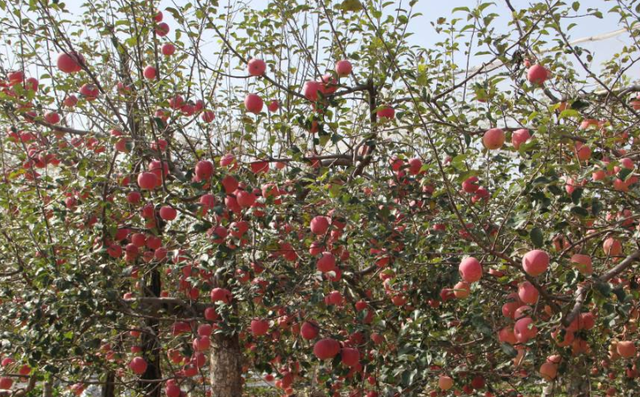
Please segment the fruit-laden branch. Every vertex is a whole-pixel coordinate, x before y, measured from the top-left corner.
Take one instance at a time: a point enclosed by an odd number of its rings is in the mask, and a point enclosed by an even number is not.
[[[207,305],[199,303],[191,303],[177,298],[169,297],[138,297],[136,298],[122,299],[118,301],[120,304],[129,308],[133,305],[137,305],[141,307],[148,308],[153,312],[164,309],[168,312],[177,306],[190,312],[194,315],[197,316],[209,307],[215,307],[212,305]],[[184,310],[177,311],[178,314],[185,314]]]
[[[615,37],[630,30],[626,28],[622,28],[617,30],[610,32],[598,35],[581,38],[570,42],[571,45],[575,45],[590,42],[595,42],[604,40]],[[487,74],[488,73],[504,66],[504,64],[500,59],[496,59],[491,62],[471,69],[469,72],[475,73],[479,71],[482,72],[484,69]],[[540,56],[554,51],[551,47],[550,49],[544,50],[540,52]],[[455,74],[460,74],[465,73],[465,71],[459,71]]]
[[[280,162],[284,163],[300,161],[305,161],[309,162],[316,161],[320,161],[323,166],[338,165],[349,166],[353,164],[354,155],[350,154],[334,154],[336,155],[313,156],[304,156],[299,159],[289,158],[271,158],[256,160],[249,162],[249,164],[258,164],[268,162]],[[360,156],[356,156],[355,159],[360,160],[363,158]]]
[[[494,247],[484,243],[477,238],[468,227],[457,207],[453,199],[451,183],[447,176],[438,150],[429,132],[428,124],[422,114],[418,113],[417,115],[425,131],[427,131],[426,138],[437,162],[438,169],[447,189],[447,196],[451,207],[462,228],[479,247],[490,255],[503,259],[507,264],[515,269],[519,269],[523,273],[526,280],[532,284],[542,297],[549,305],[554,312],[560,312],[561,308],[547,290],[538,283],[535,278],[526,273],[522,267],[515,261],[505,253],[497,251]],[[409,98],[413,103],[414,106],[418,107],[419,102],[419,96],[414,91],[414,87],[407,81],[405,76],[400,73],[400,78],[407,89],[409,94]],[[533,23],[531,28],[526,32],[525,37],[521,37],[516,43],[517,44],[521,42],[534,31],[543,18],[542,17]],[[457,84],[447,90],[433,100],[434,102],[445,94],[454,90],[461,85]],[[391,50],[387,44],[383,41],[383,45],[387,53],[391,55]],[[373,25],[371,16],[365,10],[365,15]],[[376,34],[379,39],[382,39],[379,30],[376,28]],[[392,64],[396,72],[400,72],[397,64]],[[513,48],[515,44],[510,47],[508,48]]]
[[[637,250],[628,256],[619,264],[596,279],[595,283],[605,283],[621,273],[631,266],[633,262],[640,258],[640,250]],[[577,289],[575,296],[575,303],[572,309],[564,318],[562,322],[565,327],[568,327],[574,319],[578,316],[585,301],[589,287],[594,284],[593,282],[588,285],[582,286]]]

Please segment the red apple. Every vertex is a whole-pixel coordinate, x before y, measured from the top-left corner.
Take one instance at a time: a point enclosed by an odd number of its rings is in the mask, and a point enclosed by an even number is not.
[[[341,60],[336,63],[335,70],[338,76],[341,77],[346,77],[350,75],[352,71],[352,64],[347,60]]]
[[[259,59],[250,59],[247,65],[247,69],[248,73],[252,76],[261,76],[265,73],[266,69],[266,64],[263,60]]]
[[[144,190],[152,190],[156,188],[158,184],[158,177],[154,174],[150,172],[143,172],[138,175],[137,180],[139,187]]]
[[[174,45],[170,43],[165,43],[161,48],[161,52],[166,56],[170,56],[174,54],[176,49]]]
[[[244,104],[247,111],[255,114],[259,114],[261,111],[263,107],[263,101],[259,95],[255,94],[248,94],[245,98]]]
[[[331,359],[337,355],[340,351],[340,343],[334,339],[328,338],[323,339],[315,343],[313,350],[315,356],[320,359],[323,360]]]
[[[157,76],[157,71],[155,67],[151,66],[146,66],[144,70],[143,71],[143,75],[146,79],[151,80],[155,79]]]
[[[58,69],[65,73],[73,73],[78,72],[82,70],[82,66],[85,62],[84,57],[80,54],[76,52],[71,51],[66,53],[60,53],[58,56],[56,61]]]
[[[482,276],[482,266],[479,261],[475,258],[471,257],[467,257],[460,262],[459,268],[459,272],[463,280],[469,283],[473,283],[479,281]]]
[[[489,150],[495,150],[500,148],[503,146],[505,139],[505,135],[503,130],[498,128],[493,128],[485,132],[483,136],[483,143],[485,147]]]
[[[521,129],[514,131],[512,134],[512,144],[517,151],[522,143],[526,143],[530,138],[530,135],[529,130],[525,129]]]
[[[547,270],[549,263],[549,255],[544,251],[536,249],[528,252],[529,253],[525,254],[522,260],[522,265],[525,272],[531,276],[535,277],[543,273]]]
[[[266,320],[259,319],[255,319],[251,321],[250,328],[252,333],[254,337],[258,337],[264,335],[268,332],[269,326],[269,322]]]
[[[141,375],[144,374],[147,368],[147,362],[141,357],[134,357],[129,364],[130,369],[137,375]]]
[[[530,283],[530,282],[526,281],[519,284],[518,289],[518,296],[523,303],[530,304],[534,304],[537,302],[539,294],[538,290]]]
[[[529,82],[535,85],[542,85],[549,77],[549,71],[541,65],[537,64],[532,66],[528,69],[527,78]]]
[[[177,210],[174,208],[170,206],[162,206],[159,211],[159,215],[161,219],[169,221],[176,219],[177,215]]]
[[[300,333],[303,338],[304,339],[308,340],[315,339],[319,333],[319,329],[318,325],[314,322],[306,321],[302,326],[300,330]]]
[[[330,223],[329,222],[329,218],[325,216],[316,216],[311,220],[310,225],[310,229],[313,234],[320,235],[324,235],[327,231],[329,227]]]

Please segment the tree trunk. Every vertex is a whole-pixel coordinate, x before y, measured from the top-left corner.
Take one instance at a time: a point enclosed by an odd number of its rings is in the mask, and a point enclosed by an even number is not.
[[[52,397],[53,395],[53,388],[52,381],[48,380],[50,381],[45,381],[43,387],[43,397]]]
[[[234,334],[233,336],[217,335],[213,338],[210,365],[212,397],[240,397],[242,394],[242,353],[240,348],[238,335]]]
[[[590,397],[590,384],[589,377],[587,373],[585,362],[576,362],[568,372],[566,376],[566,395],[573,397]]]
[[[102,390],[101,397],[115,397],[115,373],[112,371],[108,371],[106,377],[104,385],[102,386]]]
[[[161,397],[162,383],[156,381],[162,378],[160,363],[160,354],[161,348],[159,345],[157,336],[160,331],[160,325],[158,320],[152,318],[145,320],[146,328],[142,334],[142,341],[141,342],[143,355],[147,362],[147,369],[141,377],[140,386],[144,391],[145,397]],[[161,290],[161,282],[159,270],[155,269],[151,271],[143,292],[144,296],[159,297]]]

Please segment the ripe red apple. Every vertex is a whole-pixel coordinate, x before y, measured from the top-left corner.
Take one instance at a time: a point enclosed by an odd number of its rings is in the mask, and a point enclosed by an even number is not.
[[[528,281],[526,281],[519,284],[518,289],[518,296],[523,303],[530,304],[534,304],[537,302],[539,294],[538,290]]]
[[[571,263],[576,266],[580,273],[584,274],[589,275],[593,273],[592,261],[589,255],[578,254],[574,254],[571,258]]]
[[[318,270],[319,271],[324,273],[336,270],[336,263],[334,255],[330,252],[324,252],[319,260],[318,260],[316,265]]]
[[[146,66],[144,70],[143,71],[143,75],[146,79],[151,80],[155,79],[157,76],[157,71],[155,67],[151,66]]]
[[[377,111],[377,117],[382,120],[387,120],[394,119],[395,117],[395,109],[392,107],[388,105],[382,105]]]
[[[266,320],[259,319],[255,319],[251,321],[250,326],[251,331],[254,337],[258,337],[264,335],[268,332],[269,326],[269,322]]]
[[[252,206],[256,201],[257,197],[251,192],[249,192],[242,190],[237,190],[236,193],[236,199],[241,208],[248,208]]]
[[[159,215],[161,219],[169,221],[176,219],[177,215],[177,210],[174,208],[170,206],[162,206],[159,211]]]
[[[165,43],[161,48],[161,52],[166,56],[170,56],[174,54],[176,49],[174,45],[170,43]]]
[[[528,69],[527,78],[529,82],[535,85],[542,85],[549,77],[549,71],[541,65],[537,64],[532,66]]]
[[[611,256],[619,256],[622,252],[622,247],[621,242],[612,237],[609,237],[604,241],[603,246],[603,250],[606,255]]]
[[[209,307],[205,309],[204,314],[205,319],[209,321],[215,321],[218,319],[218,315],[214,307]]]
[[[247,111],[255,114],[259,114],[261,111],[263,107],[263,101],[259,95],[255,94],[248,94],[245,98],[244,104]]]
[[[266,69],[266,64],[263,60],[259,59],[250,59],[247,65],[247,69],[248,73],[252,76],[261,76],[265,73]]]
[[[50,124],[55,124],[59,123],[61,119],[60,115],[56,112],[51,111],[44,114],[44,121]]]
[[[453,379],[449,376],[445,375],[440,375],[438,381],[438,387],[442,390],[446,391],[452,388],[454,383]]]
[[[269,112],[276,112],[279,108],[279,101],[277,100],[273,100],[269,103],[268,108]]]
[[[211,161],[207,160],[200,160],[195,167],[195,174],[199,181],[208,181],[213,174],[214,170],[214,165]]]
[[[550,380],[556,379],[555,378],[557,374],[557,365],[553,363],[549,362],[544,362],[540,367],[539,372],[542,377],[547,381],[552,381]]]
[[[232,295],[230,291],[224,288],[214,288],[211,292],[211,300],[214,302],[221,302],[227,304],[231,301],[232,297]]]
[[[71,51],[67,53],[60,53],[57,58],[56,62],[58,69],[65,73],[74,73],[83,70],[81,65],[85,64],[85,60],[83,56],[76,52]]]
[[[479,180],[477,176],[473,176],[468,178],[462,183],[462,188],[464,192],[469,193],[474,193],[478,190],[479,186],[478,182]]]
[[[168,101],[171,108],[175,110],[181,109],[184,105],[185,103],[184,98],[180,95],[176,95]]]
[[[512,144],[517,151],[522,143],[526,143],[530,138],[530,135],[529,130],[525,129],[521,129],[514,131],[512,134]]]
[[[332,291],[327,295],[326,295],[324,300],[326,305],[333,305],[340,306],[344,303],[344,298],[340,292],[336,290],[333,291]]]
[[[114,243],[107,247],[107,254],[113,258],[118,258],[122,256],[122,251],[123,253],[122,247],[119,245]]]
[[[515,345],[517,342],[513,329],[513,327],[508,326],[503,328],[498,332],[498,338],[501,343],[507,343],[511,345]]]
[[[170,32],[170,28],[168,24],[164,22],[162,22],[157,25],[155,30],[156,34],[160,37],[164,37],[165,36]]]
[[[472,283],[476,282],[480,280],[482,276],[482,266],[479,261],[475,258],[471,257],[467,257],[460,262],[459,268],[459,272],[462,279],[468,283]]]
[[[534,325],[534,321],[529,317],[525,317],[516,321],[514,328],[514,334],[517,341],[521,343],[525,343],[536,336],[538,331],[536,326]]]
[[[616,346],[616,350],[619,355],[624,358],[631,358],[635,357],[637,350],[635,345],[633,341],[619,341]]]
[[[412,175],[418,175],[420,172],[423,164],[420,158],[413,158],[408,161],[409,169],[409,173]]]
[[[63,105],[67,107],[73,107],[77,105],[78,99],[75,95],[68,95],[63,101]]]
[[[586,161],[590,159],[591,157],[592,152],[589,146],[585,145],[584,144],[580,142],[576,142],[575,145],[575,151],[576,155],[580,161]]]
[[[333,339],[329,338],[325,338],[320,340],[315,343],[313,350],[314,355],[318,358],[322,360],[331,359],[337,355],[340,351],[340,343]]]
[[[315,322],[307,321],[301,326],[300,333],[303,338],[304,339],[308,340],[315,339],[319,332],[319,328],[318,326]]]
[[[306,99],[310,101],[314,102],[318,100],[318,94],[322,89],[322,83],[321,83],[317,81],[307,81],[303,87],[303,93]]]
[[[360,353],[358,349],[346,347],[340,351],[342,363],[349,367],[353,367],[359,364],[360,358]]]
[[[141,357],[134,357],[129,364],[130,369],[137,375],[141,375],[144,374],[147,368],[147,362]]]
[[[457,283],[454,287],[454,294],[457,299],[466,299],[470,294],[470,285],[468,282],[462,281]]]
[[[233,193],[238,187],[239,185],[237,179],[230,175],[226,175],[221,181],[221,183],[226,193],[229,194]]]
[[[7,79],[9,83],[10,86],[14,86],[23,83],[25,76],[23,71],[19,70],[17,71],[12,71],[7,73]]]
[[[505,135],[503,130],[499,128],[492,128],[485,132],[483,136],[483,143],[485,147],[489,150],[494,150],[499,149],[503,146],[505,139]]]
[[[30,77],[25,80],[25,85],[24,83],[25,89],[30,90],[34,92],[38,91],[39,83],[38,79],[37,79],[33,77]]]
[[[138,175],[137,180],[139,187],[144,190],[151,190],[155,189],[158,185],[158,177],[154,173],[148,172],[143,172]]]
[[[0,377],[0,390],[10,390],[13,384],[13,382],[12,378],[8,377]]]
[[[204,122],[209,123],[211,123],[215,118],[215,114],[214,112],[210,110],[207,110],[202,113],[201,118]]]
[[[195,351],[200,352],[205,351],[209,349],[211,344],[210,338],[207,336],[200,336],[193,339],[192,345]]]
[[[180,397],[181,395],[181,388],[174,383],[169,384],[167,381],[167,384],[165,388],[165,393],[167,397]]]
[[[543,273],[547,270],[549,263],[549,255],[544,251],[538,249],[530,251],[523,256],[522,262],[523,268],[526,273],[534,277],[539,275]]]
[[[96,99],[97,98],[99,94],[99,90],[95,85],[91,84],[85,84],[80,88],[79,93],[84,96],[87,101],[92,101]]]
[[[346,77],[350,75],[352,71],[352,64],[347,60],[341,60],[336,63],[335,70],[338,76],[341,77]]]
[[[311,220],[310,224],[310,228],[311,232],[317,235],[324,235],[327,231],[329,227],[329,221],[328,217],[324,216],[316,216]]]

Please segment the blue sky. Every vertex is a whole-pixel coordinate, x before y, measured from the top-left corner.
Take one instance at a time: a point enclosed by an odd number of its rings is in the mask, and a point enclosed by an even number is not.
[[[431,23],[441,16],[452,18],[452,10],[457,7],[465,7],[473,8],[482,2],[486,3],[490,0],[419,0],[414,10],[423,14],[419,19],[414,19],[409,30],[414,33],[410,43],[428,48],[443,37],[437,35]],[[585,19],[573,19],[578,24],[571,32],[571,39],[576,39],[598,35],[614,31],[622,27],[617,24],[617,16],[606,12],[615,4],[611,1],[599,0],[579,0],[581,6],[578,13],[582,14],[589,8],[598,8],[604,15],[603,20],[592,17]],[[630,43],[627,35],[620,36],[597,42],[581,44],[581,46],[595,53],[594,63],[596,67],[604,60],[608,59],[625,45]],[[496,4],[485,10],[500,14],[499,18],[494,22],[501,30],[506,30],[511,16],[503,0],[491,0]],[[538,0],[510,0],[514,7],[518,9],[540,1]],[[160,10],[175,4],[182,4],[186,0],[160,0]],[[270,0],[246,0],[250,7],[263,8]],[[626,73],[636,79],[640,77],[640,65],[637,65]],[[77,10],[81,4],[79,0],[68,0],[68,5],[71,10]],[[471,58],[471,66],[481,64],[485,59]],[[406,8],[409,0],[399,0],[395,3],[402,4]],[[165,13],[165,19],[171,24],[170,16]],[[221,0],[220,4],[226,4],[227,0]],[[461,17],[465,14],[459,13],[455,17]],[[567,0],[568,5],[575,0]]]

